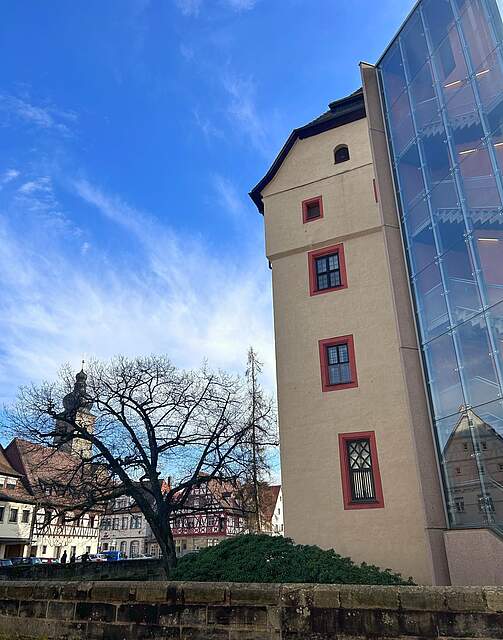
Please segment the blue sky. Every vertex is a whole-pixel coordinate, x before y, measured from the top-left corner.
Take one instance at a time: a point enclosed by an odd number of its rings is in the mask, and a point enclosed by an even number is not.
[[[165,351],[180,366],[197,366],[205,357],[215,366],[236,370],[244,367],[247,347],[252,343],[265,362],[265,383],[273,388],[274,368],[270,276],[264,255],[262,220],[246,194],[264,173],[291,130],[324,112],[327,104],[359,87],[359,59],[375,62],[411,7],[412,0],[136,0],[30,1],[3,3],[0,27],[0,138],[0,399],[10,401],[19,384],[53,377],[63,362],[78,367],[82,357],[106,358],[118,353],[139,354]]]

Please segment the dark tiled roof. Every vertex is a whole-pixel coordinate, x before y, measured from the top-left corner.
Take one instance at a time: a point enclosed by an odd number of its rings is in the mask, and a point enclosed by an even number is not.
[[[260,509],[262,513],[262,518],[270,523],[274,514],[276,504],[281,487],[281,485],[265,485],[260,487],[260,491],[259,495],[260,501]]]
[[[260,213],[263,213],[263,204],[261,192],[274,177],[297,139],[304,139],[357,120],[361,119],[366,116],[363,92],[361,88],[351,94],[329,104],[329,110],[314,120],[299,128],[294,129],[266,174],[249,193],[251,198],[257,207]]]
[[[17,471],[10,463],[6,457],[4,451],[2,447],[0,447],[0,474],[15,477],[21,477],[22,474]]]

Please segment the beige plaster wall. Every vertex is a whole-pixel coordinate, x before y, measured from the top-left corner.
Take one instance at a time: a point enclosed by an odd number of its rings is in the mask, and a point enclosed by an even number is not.
[[[486,529],[466,529],[464,530],[452,530],[444,532],[444,536],[451,579],[453,585],[503,585],[503,539]]]

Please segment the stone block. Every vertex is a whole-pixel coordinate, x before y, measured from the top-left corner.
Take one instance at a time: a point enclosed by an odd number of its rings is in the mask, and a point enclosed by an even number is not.
[[[76,606],[75,615],[76,620],[94,621],[103,622],[111,622],[116,620],[116,605],[108,603],[92,602],[77,602]]]
[[[237,630],[229,629],[229,640],[280,640],[280,636],[279,632],[269,631],[255,631]]]
[[[484,638],[484,640],[491,638],[501,640],[503,635],[502,631],[503,627],[503,614],[491,614],[460,612],[447,612],[443,613],[437,613],[439,636],[447,636],[451,638]]]
[[[252,584],[232,584],[230,587],[230,605],[242,604],[247,605],[278,605],[280,598],[280,589],[279,585],[271,584]]]
[[[128,625],[113,623],[89,622],[87,625],[86,635],[81,637],[87,640],[138,640],[132,629],[132,625]]]
[[[178,640],[180,637],[180,628],[168,627],[160,625],[132,625],[131,630],[133,640]]]
[[[91,590],[94,583],[90,582],[78,582],[66,582],[60,583],[61,585],[60,596],[62,600],[79,600],[81,601],[90,599]]]
[[[483,590],[477,587],[445,587],[443,590],[445,594],[447,610],[463,612],[469,611],[476,612],[484,612],[486,609],[486,601]]]
[[[486,588],[483,590],[485,598],[487,610],[490,612],[503,612],[503,588]]]
[[[12,599],[0,599],[0,616],[17,616],[19,607],[19,601]]]
[[[380,609],[399,610],[399,597],[397,588],[393,586],[376,586],[354,585],[339,585],[340,608],[349,609]]]
[[[176,584],[163,581],[159,581],[157,582],[139,582],[135,584],[136,592],[136,601],[143,602],[169,602],[172,604],[176,604],[179,596],[180,603],[182,602],[183,594],[181,590],[177,596],[177,591]]]
[[[180,640],[229,640],[229,631],[226,629],[213,628],[209,630],[203,627],[181,627]]]
[[[104,602],[117,602],[121,603],[135,600],[136,594],[136,584],[131,582],[114,581],[108,582],[104,581],[102,582],[96,582],[92,583],[90,598],[97,601]]]
[[[398,617],[400,630],[402,635],[426,638],[438,638],[438,625],[436,616],[434,613],[425,611],[413,611],[409,610],[400,612]]]
[[[398,613],[396,611],[373,609],[341,609],[339,612],[339,631],[341,639],[346,636],[353,637],[373,638],[400,637],[400,632]]]
[[[229,591],[228,586],[224,583],[209,583],[185,582],[180,584],[183,594],[183,601],[187,604],[195,603],[200,604],[223,604],[229,602]]]
[[[24,617],[34,619],[41,619],[46,618],[47,610],[47,604],[48,604],[46,600],[20,600],[18,612],[19,617]]]
[[[267,629],[267,607],[254,607],[248,606],[234,607],[224,606],[220,607],[208,606],[207,611],[207,624],[212,625],[248,627],[252,627],[255,629]]]
[[[158,604],[140,603],[119,604],[117,611],[117,622],[126,622],[150,624],[157,624],[159,617]]]
[[[340,607],[339,585],[316,585],[313,590],[313,606],[319,608],[332,608],[336,609]]]
[[[168,627],[172,627],[179,626],[180,622],[180,614],[182,607],[166,603],[162,603],[158,605],[159,609],[159,624]]]
[[[70,601],[49,601],[48,606],[47,617],[48,619],[65,620],[71,620],[74,618],[75,610],[75,603]]]
[[[190,626],[206,625],[207,619],[207,609],[205,605],[200,606],[187,606],[181,607],[179,611],[180,619],[180,624]]]
[[[311,609],[311,628],[312,632],[318,634],[322,637],[331,636],[335,637],[339,629],[339,620],[338,622],[339,610],[336,608],[320,608],[316,607],[316,608]]]
[[[398,591],[401,608],[404,610],[427,611],[442,611],[446,609],[445,596],[445,592],[443,588],[433,587],[409,586],[411,587],[401,587]]]
[[[301,608],[308,608],[313,606],[313,595],[314,587],[310,584],[292,584],[290,585],[282,585],[280,591],[280,601],[282,606]]]
[[[22,599],[26,600],[34,596],[34,588],[36,583],[32,582],[22,581],[24,582],[19,581],[11,583],[7,587],[5,594],[5,598],[10,599]]]
[[[89,638],[86,633],[87,624],[82,622],[48,620],[46,619],[34,621],[29,618],[6,618],[0,620],[0,634],[3,634],[6,639],[11,640],[17,638],[39,640],[59,639],[70,640],[82,640],[82,638]]]
[[[307,634],[311,629],[311,609],[308,607],[296,606],[298,607],[291,607],[283,606],[281,609],[281,628],[283,632],[298,632]]]
[[[52,581],[37,581],[34,586],[34,593],[38,599],[57,600],[61,598],[61,586],[59,583]]]

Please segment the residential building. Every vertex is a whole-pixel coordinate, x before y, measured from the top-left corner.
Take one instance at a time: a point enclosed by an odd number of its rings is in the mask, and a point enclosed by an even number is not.
[[[263,533],[269,533],[273,535],[284,535],[283,501],[281,485],[262,485],[260,491],[261,528]]]
[[[503,426],[503,60],[502,5],[495,0],[420,0],[377,64],[361,63],[362,89],[329,105],[328,111],[307,125],[294,130],[267,173],[250,194],[264,217],[267,254],[272,270],[282,471],[285,509],[285,534],[298,541],[335,549],[343,555],[395,569],[423,584],[503,583],[503,514],[499,506],[503,489],[499,472]]]
[[[99,551],[116,550],[122,552],[127,558],[133,558],[147,553],[147,541],[151,536],[151,530],[145,518],[136,503],[130,497],[124,496],[115,500],[113,505],[102,518],[99,539]]]
[[[22,557],[29,554],[30,545],[32,537],[33,500],[31,495],[25,486],[22,474],[15,470],[6,458],[4,451],[0,448],[0,558]]]
[[[5,503],[5,509],[9,509],[8,521],[11,526],[16,516],[13,511],[17,511],[17,526],[20,538],[19,542],[12,541],[5,548],[3,557],[24,556],[29,555],[44,558],[60,558],[65,550],[69,559],[72,555],[79,556],[85,552],[96,553],[99,533],[99,513],[95,512],[78,517],[80,513],[72,511],[72,497],[68,484],[61,484],[61,473],[66,469],[70,478],[76,463],[75,458],[70,454],[16,438],[3,451],[6,459],[18,475],[16,487],[4,489],[6,497],[17,502]],[[7,523],[7,517],[4,511],[4,523],[0,523],[0,528]],[[33,521],[33,513],[37,515]]]

